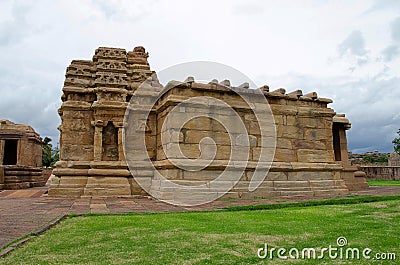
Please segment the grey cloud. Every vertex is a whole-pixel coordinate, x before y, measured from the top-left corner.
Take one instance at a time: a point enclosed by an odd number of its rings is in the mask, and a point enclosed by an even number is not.
[[[336,111],[346,113],[352,122],[352,129],[348,132],[349,144],[349,149],[358,152],[367,150],[371,151],[376,150],[387,152],[393,151],[393,146],[391,142],[394,134],[400,127],[400,120],[398,116],[399,108],[396,102],[400,96],[400,88],[399,90],[400,77],[384,79],[378,75],[371,78],[360,79],[355,81],[339,82],[330,86],[321,88],[327,92],[334,90],[336,95],[333,106]]]
[[[356,62],[357,62],[357,65],[361,66],[367,64],[369,60],[367,60],[369,59],[364,57],[362,58],[358,58]]]
[[[346,61],[348,61],[349,65],[348,70],[353,73],[357,68],[367,64],[370,60],[367,49],[365,47],[365,40],[363,36],[361,31],[357,30],[353,30],[344,40],[344,41],[337,46],[338,53],[340,58]]]
[[[392,10],[400,10],[400,1],[396,0],[375,0],[372,5],[365,13],[369,13],[377,11],[384,11],[389,9]]]
[[[400,42],[400,17],[397,17],[391,24],[391,35],[392,39],[396,42]]]
[[[338,50],[340,55],[343,56],[347,54],[358,56],[363,56],[367,54],[367,50],[365,48],[365,41],[361,31],[357,30],[351,32],[343,42],[338,46]]]
[[[60,84],[53,81],[51,77],[47,77],[45,72],[41,70],[36,70],[40,72],[30,72],[23,68],[22,69],[18,63],[14,63],[13,68],[21,68],[17,76],[12,68],[0,67],[1,74],[0,77],[0,92],[1,96],[0,113],[0,119],[8,119],[14,122],[28,124],[32,126],[42,137],[47,136],[53,139],[53,143],[57,143],[59,138],[58,132],[56,128],[61,123],[57,113],[57,109],[61,104],[60,99],[61,93]],[[42,69],[45,71],[49,69]]]
[[[245,15],[258,15],[264,13],[264,7],[256,4],[254,3],[248,3],[244,4],[238,5],[233,8],[233,12],[234,14]]]
[[[119,1],[101,0],[91,1],[92,6],[104,14],[105,18],[109,20],[121,21],[125,21],[129,22],[138,21],[142,19],[148,15],[156,2],[155,0],[151,1],[150,0],[146,1]]]
[[[393,60],[399,56],[400,52],[400,47],[397,45],[393,44],[388,46],[382,51],[383,60],[386,62],[389,62]]]
[[[104,17],[108,18],[108,19],[112,17],[116,14],[118,13],[118,5],[114,4],[112,4],[112,1],[93,1],[95,2],[91,2],[106,16]]]
[[[4,46],[10,44],[14,44],[22,40],[29,33],[25,16],[31,7],[22,2],[15,1],[12,5],[12,12],[11,14],[12,18],[4,21],[0,23],[0,46]]]
[[[397,17],[391,24],[391,30],[392,44],[388,45],[381,53],[382,53],[383,61],[388,62],[389,62],[395,59],[399,56],[400,52],[400,17]]]

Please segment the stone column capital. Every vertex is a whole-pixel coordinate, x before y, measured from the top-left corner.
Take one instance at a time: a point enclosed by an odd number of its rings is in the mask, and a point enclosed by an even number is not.
[[[104,122],[101,120],[97,120],[95,121],[91,121],[91,125],[97,127],[104,127]]]
[[[124,122],[114,122],[114,126],[118,128],[123,128],[124,126]]]

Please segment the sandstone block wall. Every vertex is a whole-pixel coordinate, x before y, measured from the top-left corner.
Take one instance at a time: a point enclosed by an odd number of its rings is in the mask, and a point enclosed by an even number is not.
[[[264,90],[264,95],[267,99],[272,111],[276,130],[276,143],[275,154],[270,172],[265,180],[255,192],[249,192],[248,186],[260,155],[261,143],[261,131],[254,116],[249,109],[244,108],[243,99],[237,94],[227,91],[226,87],[213,84],[187,83],[181,83],[174,81],[175,86],[159,99],[157,107],[157,167],[168,180],[184,185],[199,185],[215,179],[226,167],[234,145],[229,135],[234,135],[233,140],[237,137],[234,130],[228,133],[222,124],[214,119],[203,117],[192,119],[183,126],[181,130],[170,125],[167,130],[162,130],[165,119],[179,103],[179,111],[173,113],[172,121],[182,120],[187,115],[192,116],[198,113],[205,113],[210,107],[209,101],[185,106],[181,104],[191,98],[207,95],[228,102],[242,120],[238,121],[246,126],[250,143],[249,163],[238,184],[224,196],[238,198],[282,196],[332,196],[348,194],[349,189],[367,187],[364,179],[359,185],[354,176],[355,168],[348,165],[347,161],[340,158],[347,159],[347,142],[345,132],[350,126],[349,121],[342,115],[337,116],[333,110],[327,107],[331,100],[317,97],[315,92],[306,97],[298,90],[296,96],[287,93],[282,89],[270,92]],[[178,159],[182,155],[177,151],[165,153],[173,144],[173,136],[179,140],[179,147],[183,154],[190,159],[199,159],[202,155],[198,143],[205,137],[212,137],[217,146],[213,164],[199,172],[193,172],[181,170],[171,165],[169,159]],[[175,191],[171,192],[171,187],[164,187],[159,183],[153,185],[157,195],[167,200],[174,200]],[[215,111],[217,120],[230,123],[235,119],[224,115],[226,111],[221,107]],[[335,140],[338,145],[335,150],[333,132],[339,138]],[[237,88],[232,89],[246,93],[251,91]],[[236,129],[239,125],[232,125]],[[207,154],[207,145],[204,150]],[[335,123],[336,132],[333,128]]]

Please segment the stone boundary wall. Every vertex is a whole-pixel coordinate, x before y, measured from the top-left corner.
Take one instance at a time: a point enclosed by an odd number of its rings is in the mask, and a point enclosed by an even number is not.
[[[359,169],[364,172],[366,173],[366,177],[369,179],[374,179],[395,180],[400,180],[400,166],[360,166]]]

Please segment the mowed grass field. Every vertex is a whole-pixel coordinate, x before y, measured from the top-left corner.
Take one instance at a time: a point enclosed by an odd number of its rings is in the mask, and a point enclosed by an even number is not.
[[[368,185],[373,186],[400,186],[400,180],[381,180],[377,179],[379,180],[367,180]]]
[[[100,215],[92,215],[67,218],[55,227],[18,248],[14,251],[0,259],[0,264],[267,264],[307,263],[312,264],[399,264],[400,256],[399,244],[400,234],[400,195],[389,200],[366,203],[333,205],[307,206],[293,206],[277,209],[178,213],[156,214]],[[267,243],[269,247],[292,249],[315,248],[319,250],[330,245],[337,247],[336,239],[341,236],[345,237],[349,243],[344,247],[359,248],[361,252],[365,248],[371,248],[371,258],[377,253],[396,253],[396,261],[358,260],[331,260],[327,254],[323,260],[294,259],[282,260],[278,259],[276,253],[272,262],[269,258],[261,259],[257,256],[257,250]]]

